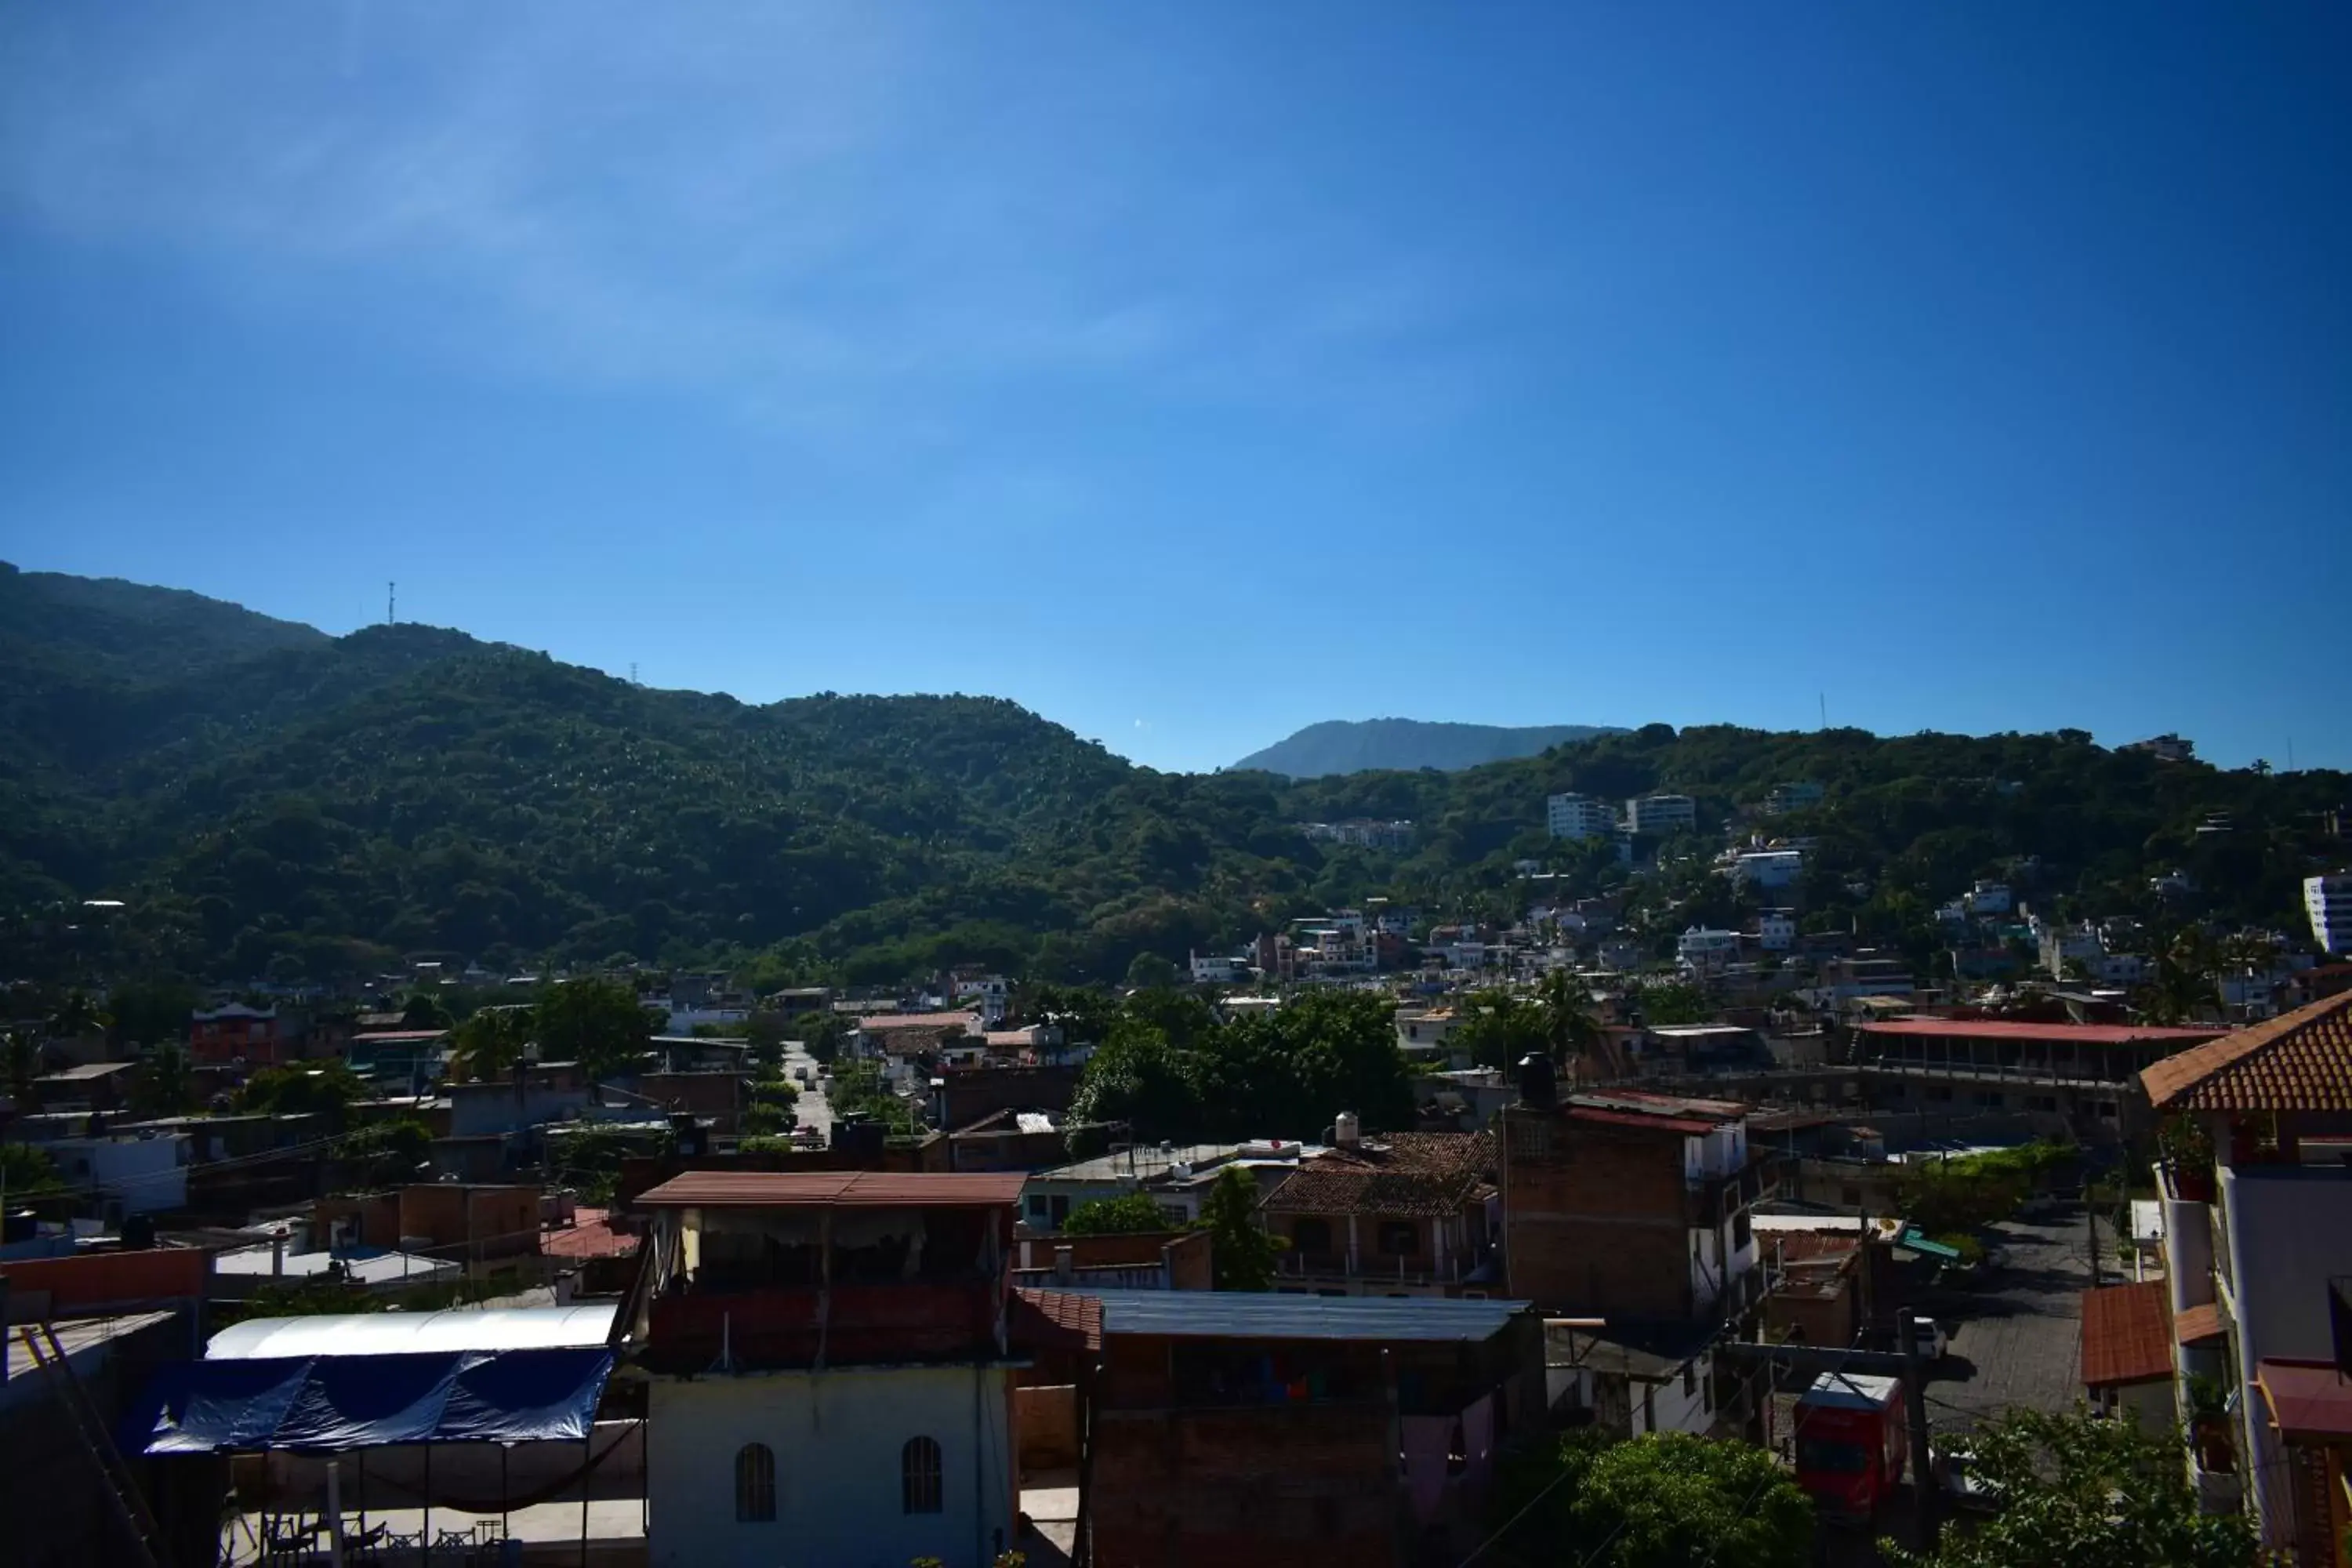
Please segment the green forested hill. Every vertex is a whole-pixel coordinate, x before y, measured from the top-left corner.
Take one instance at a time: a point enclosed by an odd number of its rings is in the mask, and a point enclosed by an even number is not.
[[[367,972],[393,954],[431,952],[501,965],[616,956],[886,981],[961,959],[1063,978],[1118,977],[1141,952],[1177,959],[1327,904],[1386,891],[1436,915],[1509,908],[1515,859],[1544,859],[1587,890],[1622,879],[1607,858],[1544,837],[1544,796],[1565,787],[1612,797],[1664,786],[1694,793],[1713,822],[1792,778],[1827,785],[1823,809],[1775,826],[1819,834],[1807,916],[1922,943],[1931,904],[2020,856],[2040,857],[2032,896],[2092,911],[2295,923],[2295,878],[2345,852],[2324,825],[2347,795],[2343,774],[2227,772],[2101,750],[2084,735],[1902,738],[1652,727],[1457,773],[1369,773],[1294,783],[1263,772],[1179,776],[1139,768],[1006,701],[973,697],[812,697],[752,707],[722,696],[648,690],[535,654],[424,626],[373,627],[337,640],[163,589],[4,573],[0,577],[0,973],[37,974],[103,961],[232,979]],[[1685,864],[1636,885],[1635,919],[1661,941],[1690,918],[1730,918],[1722,880]],[[1385,857],[1304,841],[1295,823],[1355,816],[1414,818],[1423,835],[1410,854]],[[2178,866],[2199,883],[2193,900],[2160,904],[2146,879]],[[73,911],[86,897],[124,899],[121,915],[85,921]],[[2229,814],[2230,833],[2195,832],[2210,813]]]

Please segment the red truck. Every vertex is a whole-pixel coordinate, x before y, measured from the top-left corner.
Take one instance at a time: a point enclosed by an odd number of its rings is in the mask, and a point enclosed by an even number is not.
[[[1868,1520],[1902,1479],[1907,1443],[1900,1381],[1894,1377],[1824,1372],[1797,1402],[1795,1425],[1797,1479],[1822,1512],[1837,1518]]]

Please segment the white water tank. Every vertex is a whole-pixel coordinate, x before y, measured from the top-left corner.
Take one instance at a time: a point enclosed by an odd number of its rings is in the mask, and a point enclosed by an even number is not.
[[[1335,1142],[1339,1148],[1355,1149],[1360,1143],[1360,1122],[1358,1115],[1351,1111],[1340,1111],[1335,1121]]]

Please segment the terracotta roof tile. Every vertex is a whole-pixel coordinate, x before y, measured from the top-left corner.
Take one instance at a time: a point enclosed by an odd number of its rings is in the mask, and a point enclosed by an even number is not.
[[[2187,1308],[2177,1316],[2174,1326],[2175,1340],[2179,1345],[2189,1346],[2221,1339],[2225,1332],[2219,1305],[2209,1303]]]
[[[777,1172],[708,1170],[685,1173],[639,1195],[639,1207],[800,1206],[982,1207],[1013,1206],[1026,1179],[1024,1175],[972,1173]]]
[[[2163,1111],[2352,1111],[2352,992],[2346,992],[2181,1052],[2145,1068],[2139,1077],[2154,1106]]]
[[[2091,1389],[2171,1377],[2173,1337],[2169,1322],[2166,1284],[2160,1280],[2086,1290],[2082,1294],[2081,1366],[2082,1383]]]
[[[1495,1163],[1495,1142],[1486,1133],[1399,1133],[1381,1145],[1368,1145],[1357,1151],[1334,1150],[1311,1159],[1275,1190],[1264,1205],[1271,1213],[1355,1215],[1433,1218],[1456,1212],[1476,1194]]]

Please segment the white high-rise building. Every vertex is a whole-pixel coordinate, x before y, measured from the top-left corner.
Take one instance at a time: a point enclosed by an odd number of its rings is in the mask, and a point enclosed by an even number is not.
[[[1574,793],[1549,795],[1547,809],[1548,826],[1551,837],[1576,840],[1610,837],[1617,830],[1615,810],[1606,802]]]
[[[1696,830],[1697,826],[1695,798],[1685,795],[1655,794],[1627,800],[1626,805],[1627,825],[1633,832],[1662,837]]]
[[[2315,942],[2326,953],[2336,954],[2352,952],[2352,874],[2340,873],[2306,878],[2304,886],[2306,910]]]

